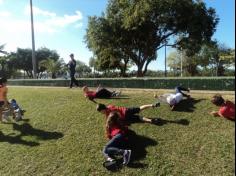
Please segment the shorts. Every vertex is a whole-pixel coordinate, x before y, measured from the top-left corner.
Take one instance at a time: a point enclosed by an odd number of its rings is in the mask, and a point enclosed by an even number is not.
[[[132,108],[127,108],[126,111],[125,119],[129,120],[130,119],[137,118],[137,115],[134,114],[138,114],[140,112],[140,108],[138,107],[130,107]]]

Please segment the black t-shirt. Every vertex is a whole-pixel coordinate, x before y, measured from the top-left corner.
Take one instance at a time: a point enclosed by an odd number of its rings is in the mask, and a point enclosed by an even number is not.
[[[76,61],[74,60],[72,60],[68,63],[69,67],[69,68],[71,72],[75,72],[76,65]]]

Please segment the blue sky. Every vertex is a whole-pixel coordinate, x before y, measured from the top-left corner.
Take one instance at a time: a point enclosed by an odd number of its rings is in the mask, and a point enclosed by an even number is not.
[[[36,49],[42,47],[46,47],[53,50],[56,50],[63,59],[68,62],[70,53],[74,53],[76,59],[85,62],[87,65],[92,53],[87,48],[84,42],[84,36],[86,32],[88,16],[92,16],[95,15],[100,16],[102,12],[106,10],[107,0],[33,0],[34,12],[35,36],[35,43]],[[31,40],[29,8],[29,0],[0,0],[0,44],[6,44],[4,48],[8,51],[15,51],[17,47],[24,48],[31,48]],[[207,6],[215,8],[220,20],[216,32],[213,37],[214,38],[232,48],[235,48],[235,0],[205,0]],[[158,51],[158,59],[150,64],[149,69],[156,70],[164,70],[164,49]],[[167,48],[167,53],[171,51],[171,48]]]

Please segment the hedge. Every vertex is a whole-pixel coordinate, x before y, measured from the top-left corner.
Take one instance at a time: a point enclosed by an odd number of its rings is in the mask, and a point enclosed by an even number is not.
[[[155,89],[172,89],[178,85],[180,85],[191,88],[193,90],[214,90],[235,91],[235,77],[193,77],[195,78],[188,77],[183,78],[89,78],[85,79],[85,78],[78,79],[80,86],[86,85],[90,87],[95,87],[100,84],[105,87],[120,88],[134,88]],[[29,86],[51,86],[68,87],[70,80],[60,79],[47,79],[43,80],[37,79],[39,80],[33,79],[22,79],[18,80],[8,80],[8,85]]]

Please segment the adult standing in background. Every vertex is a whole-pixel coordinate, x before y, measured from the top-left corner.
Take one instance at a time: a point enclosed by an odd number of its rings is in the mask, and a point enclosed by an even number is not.
[[[67,65],[69,67],[71,80],[70,83],[70,88],[74,87],[73,86],[74,83],[77,87],[78,86],[78,82],[75,78],[75,72],[76,64],[76,60],[74,58],[74,54],[72,54],[74,53],[70,54],[70,57],[71,59]]]

